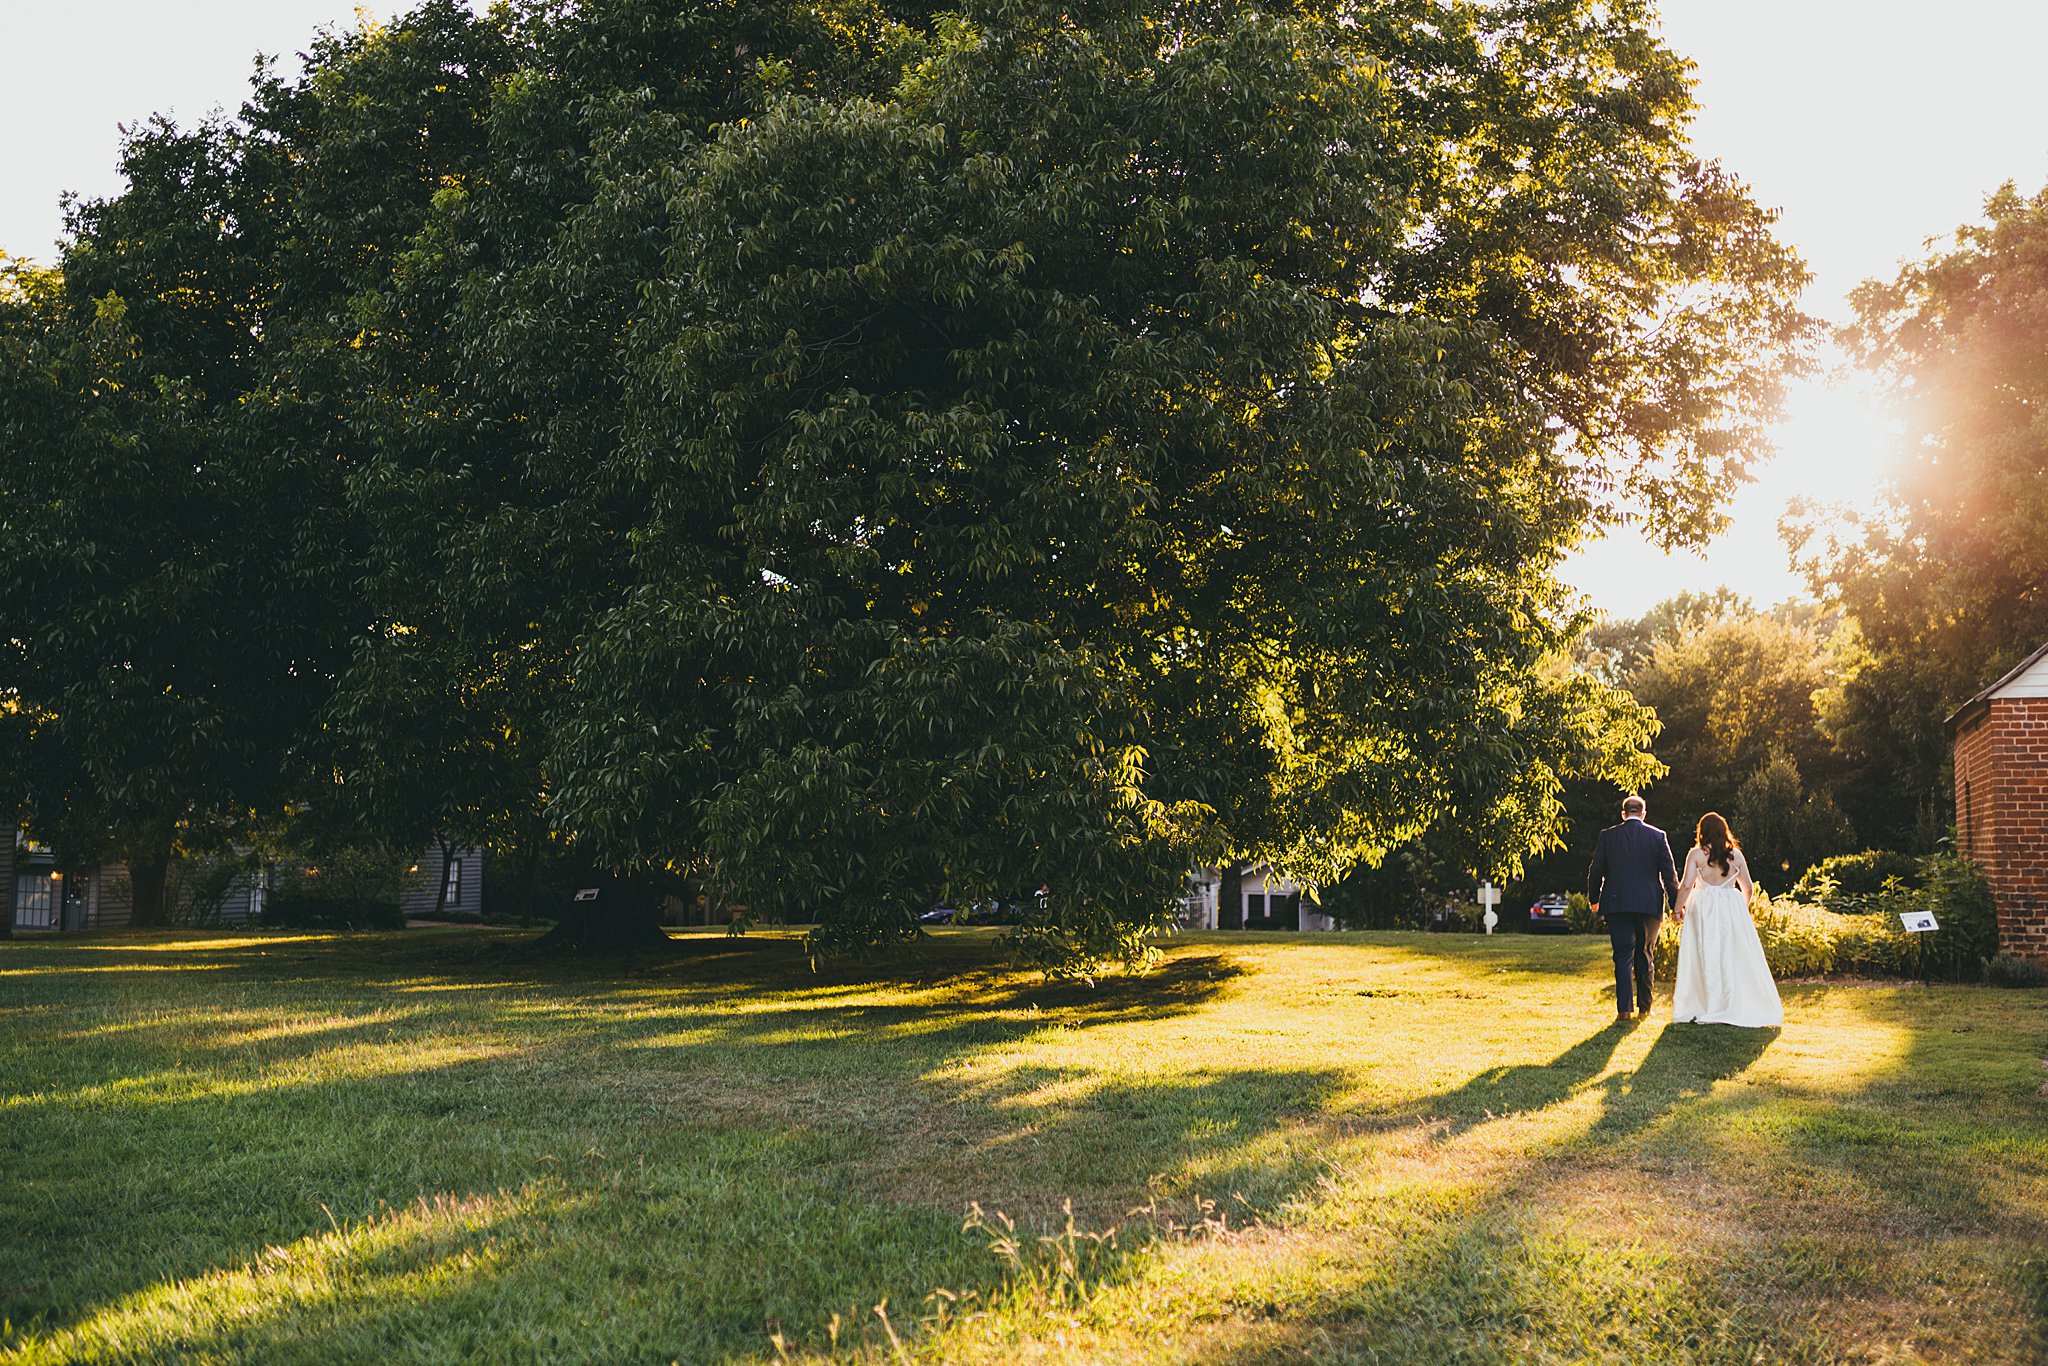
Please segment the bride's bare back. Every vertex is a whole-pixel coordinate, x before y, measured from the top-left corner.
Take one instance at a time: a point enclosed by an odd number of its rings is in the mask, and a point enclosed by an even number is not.
[[[1711,861],[1707,849],[1696,845],[1688,854],[1680,887],[1679,904],[1683,907],[1694,885],[1716,888],[1736,884],[1747,899],[1753,895],[1754,887],[1741,848],[1732,849],[1729,868],[1725,874]]]

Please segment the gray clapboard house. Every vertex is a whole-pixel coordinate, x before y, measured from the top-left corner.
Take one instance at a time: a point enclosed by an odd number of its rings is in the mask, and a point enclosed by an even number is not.
[[[106,862],[83,870],[59,870],[51,851],[24,838],[17,830],[10,838],[0,838],[0,889],[10,894],[11,925],[18,930],[100,930],[126,927],[132,919],[132,892],[126,865]]]
[[[98,864],[81,871],[59,871],[53,853],[16,832],[11,840],[0,836],[0,896],[10,897],[3,908],[16,931],[101,931],[127,928],[132,922],[132,889],[126,865],[116,862]],[[479,849],[454,849],[444,861],[439,849],[424,852],[413,866],[399,901],[404,918],[429,917],[435,910],[435,872],[448,882],[444,914],[470,918],[482,914],[484,853]],[[261,920],[278,870],[264,865],[237,876],[204,917],[206,923],[231,926],[251,924]]]
[[[409,878],[400,898],[401,914],[408,919],[432,916],[435,910],[436,889],[432,874],[439,870],[448,888],[443,914],[466,917],[480,915],[483,908],[483,851],[471,848],[459,848],[451,851],[444,865],[441,852],[436,848],[423,853],[411,870],[415,875]]]

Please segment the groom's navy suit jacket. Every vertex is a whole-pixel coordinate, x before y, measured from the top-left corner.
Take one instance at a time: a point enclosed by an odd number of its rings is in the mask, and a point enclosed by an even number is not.
[[[1672,852],[1666,834],[1639,818],[1630,818],[1599,833],[1588,875],[1587,894],[1589,902],[1599,905],[1602,916],[1623,914],[1662,915],[1667,897],[1676,904],[1678,885]]]

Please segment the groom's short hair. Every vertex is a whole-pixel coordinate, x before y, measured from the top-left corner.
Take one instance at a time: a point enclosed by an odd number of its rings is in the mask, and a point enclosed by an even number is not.
[[[1621,807],[1623,817],[1644,815],[1646,808],[1645,800],[1639,795],[1632,794],[1624,798]]]

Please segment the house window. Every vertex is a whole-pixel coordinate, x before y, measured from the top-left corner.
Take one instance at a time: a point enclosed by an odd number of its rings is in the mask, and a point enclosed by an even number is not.
[[[51,873],[46,872],[24,872],[18,876],[14,908],[15,918],[14,923],[17,928],[44,929],[57,928],[57,884]]]
[[[460,859],[451,859],[447,863],[445,871],[445,895],[443,903],[445,909],[455,909],[460,904],[462,863]]]

